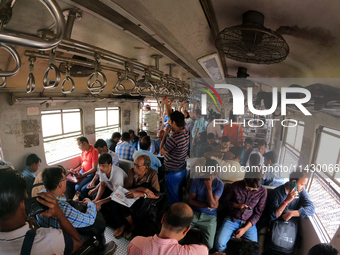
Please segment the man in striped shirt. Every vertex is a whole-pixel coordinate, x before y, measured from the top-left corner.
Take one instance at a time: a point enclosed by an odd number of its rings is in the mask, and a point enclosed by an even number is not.
[[[189,134],[185,127],[185,123],[184,116],[180,111],[175,111],[170,114],[170,124],[173,134],[170,138],[166,139],[170,131],[170,127],[167,127],[160,146],[160,151],[161,155],[164,155],[164,164],[166,168],[165,181],[166,179],[166,189],[167,195],[170,205],[181,201],[181,192],[183,187],[185,183],[185,179],[187,172],[186,167],[185,160],[188,154],[189,144]],[[167,100],[163,100],[166,107],[170,108]]]

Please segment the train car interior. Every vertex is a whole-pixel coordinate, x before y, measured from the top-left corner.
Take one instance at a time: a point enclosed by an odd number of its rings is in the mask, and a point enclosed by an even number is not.
[[[262,183],[266,196],[258,218],[251,226],[257,225],[256,239],[263,254],[289,254],[308,255],[312,247],[318,244],[328,244],[340,251],[340,49],[340,4],[336,1],[278,1],[162,0],[0,0],[0,171],[8,165],[21,173],[27,166],[27,156],[34,154],[39,157],[39,167],[30,174],[36,178],[47,169],[59,166],[65,169],[66,198],[95,199],[95,194],[86,187],[94,187],[98,193],[104,178],[100,168],[103,152],[102,140],[109,152],[117,156],[117,165],[132,182],[126,194],[131,195],[133,185],[141,181],[135,171],[144,166],[137,165],[141,156],[127,157],[117,152],[117,147],[127,143],[135,151],[146,150],[160,162],[157,171],[157,185],[141,190],[144,201],[151,201],[145,210],[137,210],[136,227],[144,231],[134,233],[131,221],[127,220],[131,230],[119,237],[115,236],[118,228],[108,223],[109,212],[102,212],[106,221],[105,240],[116,245],[109,254],[135,254],[129,252],[132,236],[153,236],[161,231],[163,215],[173,204],[169,174],[186,173],[175,196],[193,208],[193,171],[198,164],[207,165],[212,159],[221,166],[237,155],[236,146],[248,153],[243,164],[237,160],[239,166],[252,166],[251,154],[260,155],[257,167],[276,165],[287,172],[277,185]],[[307,173],[296,180],[307,179],[299,193],[303,200],[305,195],[312,205],[310,211],[295,208],[298,229],[291,253],[272,253],[267,250],[268,239],[273,238],[269,224],[270,212],[277,187],[292,181],[289,172]],[[216,210],[217,217],[212,246],[208,244],[209,254],[222,254],[218,244],[219,236],[224,235],[219,229],[224,223],[225,210],[229,212],[223,200],[243,178],[222,178],[224,191],[216,197],[221,198],[210,211]],[[206,243],[204,232],[198,227],[193,227],[179,244]],[[97,160],[90,175],[83,171],[83,158],[89,150],[94,150]],[[94,246],[96,238],[87,240],[74,254],[92,254],[84,245]],[[184,142],[187,151],[171,155],[170,148],[179,148]],[[289,204],[284,200],[279,202],[274,219],[282,214],[280,207]],[[127,219],[133,217],[117,205],[116,209]],[[90,178],[84,189],[78,188],[83,179]],[[8,227],[0,214],[0,243],[3,224]],[[247,215],[254,212],[248,207],[239,209]],[[120,197],[106,183],[103,188]],[[103,205],[94,203],[95,211],[102,211]],[[184,118],[185,124],[179,128],[177,118]],[[238,123],[235,130],[229,127],[232,122]],[[17,254],[1,252],[4,246],[0,244],[0,254]],[[254,151],[245,149],[247,142]],[[261,189],[249,187],[252,193]],[[264,231],[258,226],[267,223]],[[40,184],[47,175],[41,174]],[[217,130],[215,135],[206,130]],[[74,176],[73,188],[69,184]],[[72,172],[78,166],[81,171]]]

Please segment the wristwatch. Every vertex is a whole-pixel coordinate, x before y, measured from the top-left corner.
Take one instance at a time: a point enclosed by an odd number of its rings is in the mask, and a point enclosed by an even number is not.
[[[145,192],[144,195],[144,199],[147,198],[147,194]]]

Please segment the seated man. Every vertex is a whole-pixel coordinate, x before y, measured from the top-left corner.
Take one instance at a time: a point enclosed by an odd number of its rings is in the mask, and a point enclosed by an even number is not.
[[[257,243],[257,233],[256,224],[259,219],[260,218],[265,207],[267,195],[267,190],[261,184],[263,177],[260,171],[258,172],[246,172],[244,180],[235,182],[231,185],[226,195],[222,200],[222,204],[228,208],[228,213],[216,235],[215,248],[220,252],[226,252],[227,244],[233,234],[237,238],[244,237]]]
[[[264,165],[264,159],[263,154],[267,152],[268,152],[267,146],[267,142],[264,140],[260,140],[257,145],[257,148],[253,149],[249,155],[248,161],[247,161],[246,165],[249,166],[249,159],[252,154],[258,154],[260,157],[260,166]]]
[[[98,211],[100,209],[107,221],[112,226],[117,229],[114,234],[115,237],[116,235],[115,233],[120,231],[119,229],[124,223],[124,218],[121,217],[120,213],[117,213],[119,209],[119,205],[115,202],[111,200],[110,196],[119,186],[123,187],[125,182],[127,178],[127,175],[124,170],[112,164],[112,158],[108,153],[104,153],[98,158],[99,166],[99,178],[100,182],[98,186],[90,191],[89,194],[91,196],[97,193],[96,198],[91,202],[94,202]]]
[[[208,255],[208,250],[206,246],[193,244],[193,245],[183,245],[178,244],[178,241],[184,238],[184,237],[190,229],[190,225],[194,217],[192,209],[187,204],[181,203],[172,204],[161,220],[162,226],[160,233],[151,237],[143,237],[139,236],[134,238],[130,243],[128,247],[127,254],[130,255],[163,254],[189,255],[204,254]]]
[[[229,152],[225,153],[217,152],[212,152],[204,153],[205,157],[211,157],[211,159],[216,160],[218,164],[221,168],[222,170],[218,172],[218,177],[223,181],[230,181],[232,182],[242,180],[244,179],[244,171],[242,171],[241,166],[239,162],[241,156],[242,150],[241,148],[237,146],[232,146],[234,147],[231,147]],[[223,160],[216,157],[222,157],[223,154],[226,160]]]
[[[229,137],[227,136],[222,136],[221,140],[221,144],[220,145],[216,147],[216,151],[223,152],[228,152],[231,147],[231,141]]]
[[[5,255],[20,254],[26,233],[31,229],[26,221],[27,213],[26,215],[25,200],[27,198],[26,181],[22,174],[8,167],[0,169],[0,246],[1,254]],[[68,255],[76,251],[82,244],[79,234],[65,216],[59,206],[56,198],[50,194],[44,193],[40,193],[37,200],[49,208],[47,211],[42,213],[45,217],[52,217],[58,220],[61,230],[49,228],[37,228],[31,251],[31,255],[45,254]]]
[[[155,142],[155,152],[154,154],[158,156],[161,156],[160,151],[160,145],[164,135],[164,130],[160,130],[158,133],[158,138]]]
[[[129,141],[130,145],[132,145],[136,151],[138,148],[139,137],[134,134],[136,133],[132,130],[129,130],[128,132],[130,137]]]
[[[136,157],[134,161],[134,167],[129,170],[127,179],[124,188],[130,191],[126,194],[126,198],[139,198],[130,208],[123,206],[121,208],[121,212],[130,226],[130,229],[125,231],[126,225],[124,224],[121,229],[117,236],[124,234],[127,239],[131,238],[132,234],[135,230],[136,226],[133,220],[132,216],[136,210],[142,210],[143,200],[147,198],[152,199],[159,199],[154,193],[160,192],[160,188],[156,171],[150,167],[151,163],[150,158],[146,155],[141,155]]]
[[[27,157],[26,162],[26,167],[23,171],[22,173],[26,180],[26,184],[28,197],[31,197],[31,193],[33,186],[34,181],[36,177],[35,172],[37,172],[40,166],[41,160],[36,154],[31,154]]]
[[[207,245],[208,249],[212,249],[213,247],[217,224],[217,210],[219,203],[219,199],[223,193],[224,185],[222,181],[215,176],[217,176],[216,172],[211,174],[209,174],[209,178],[195,178],[192,182],[190,190],[189,199],[189,204],[192,208],[194,212],[194,218],[191,224],[191,228],[198,227],[201,231],[203,237],[203,241],[205,245]],[[216,166],[217,162],[211,159],[207,159],[205,166]]]
[[[145,131],[141,131],[139,134],[139,139],[137,148],[139,152],[140,148],[141,150],[140,146],[140,143],[142,138],[147,136],[147,133]],[[150,148],[148,149],[153,155],[155,152],[155,142],[149,135],[150,139]]]
[[[149,156],[149,157],[151,161],[151,167],[156,170],[157,174],[158,172],[158,168],[161,167],[161,163],[159,159],[154,154],[149,151],[151,144],[151,139],[149,136],[145,136],[140,139],[140,150],[134,152],[133,156],[133,160],[134,159],[138,156],[143,154]]]
[[[133,154],[135,151],[135,147],[129,143],[130,139],[130,134],[126,132],[124,132],[122,136],[122,143],[118,144],[116,147],[116,153],[120,159],[123,159],[132,161],[133,159]],[[137,148],[137,145],[136,146]]]
[[[290,175],[289,182],[278,187],[273,190],[270,196],[269,201],[269,209],[271,225],[273,227],[273,223],[281,218],[285,221],[292,221],[297,227],[298,225],[296,221],[299,217],[306,219],[311,216],[315,213],[315,208],[307,192],[304,188],[308,181],[308,176],[307,172],[304,171],[300,172],[292,172]],[[271,254],[282,254],[277,251],[277,247],[270,242],[270,243],[266,245],[267,251]]]
[[[114,132],[111,137],[110,139],[106,139],[105,142],[107,143],[107,147],[112,151],[115,152],[116,145],[117,145],[121,138],[121,134],[118,132]]]
[[[309,250],[308,255],[337,255],[339,253],[337,249],[331,245],[329,244],[318,244],[316,245],[315,245]]]
[[[81,192],[83,188],[86,189],[87,185],[90,183],[94,176],[97,169],[98,158],[98,154],[92,145],[90,145],[86,137],[78,137],[77,142],[79,147],[82,151],[80,159],[81,159],[81,163],[78,167],[69,169],[69,171],[72,175],[76,176],[79,181],[78,184],[73,183],[69,181],[67,183],[67,188],[70,193],[70,197],[73,197],[75,191]]]
[[[107,153],[111,155],[112,159],[112,165],[119,166],[119,158],[117,154],[116,154],[112,151],[108,149],[106,142],[102,139],[98,139],[95,144],[94,147],[98,153],[100,155],[104,153]],[[87,186],[85,191],[84,187],[83,186],[82,193],[82,198],[88,197],[87,196],[88,193],[86,190],[94,187],[98,182],[99,174],[98,176],[99,170],[98,169],[95,175],[91,182],[87,185]],[[96,168],[99,169],[99,166]]]
[[[241,158],[239,163],[243,166],[246,166],[247,161],[249,158],[249,156],[253,149],[252,144],[253,146],[253,142],[251,138],[249,137],[247,137],[244,142],[244,146],[241,147],[242,151]]]
[[[105,251],[105,239],[104,235],[105,227],[105,223],[97,221],[97,215],[96,206],[90,199],[86,198],[82,203],[87,206],[84,213],[71,206],[71,201],[67,201],[63,193],[66,191],[66,173],[64,169],[59,167],[51,167],[45,169],[42,174],[43,182],[45,187],[49,194],[51,194],[56,197],[59,205],[66,217],[72,225],[76,228],[78,232],[87,235],[95,235],[100,244],[99,243],[100,250]],[[61,229],[61,223],[59,223],[58,219],[53,217],[48,218],[42,215],[36,215],[37,219],[39,223],[42,227],[51,227],[57,229]],[[109,243],[106,249],[113,249],[114,243]]]
[[[273,186],[277,187],[285,183],[285,178],[283,178],[282,173],[282,169],[277,163],[277,158],[274,151],[270,151],[264,154],[263,153],[264,161],[264,166],[262,170],[264,170],[265,174],[264,175],[264,179],[262,185]]]

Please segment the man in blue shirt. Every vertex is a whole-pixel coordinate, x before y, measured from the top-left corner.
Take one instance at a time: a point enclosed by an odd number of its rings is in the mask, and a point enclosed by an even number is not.
[[[140,150],[134,152],[133,156],[133,160],[134,160],[140,155],[144,154],[148,156],[150,156],[149,157],[151,161],[151,168],[153,168],[158,174],[158,169],[161,165],[161,163],[159,159],[154,154],[149,151],[151,144],[151,138],[148,136],[144,136],[146,137],[141,138],[140,143]]]
[[[26,180],[26,184],[28,197],[31,197],[31,194],[34,182],[36,177],[35,172],[37,172],[40,166],[41,160],[36,154],[31,154],[27,157],[26,162],[26,167],[23,171],[22,173]]]
[[[218,178],[216,173],[209,174],[209,178],[198,178],[194,179],[191,185],[189,198],[189,202],[194,212],[194,218],[191,224],[191,227],[198,227],[202,234],[204,243],[209,249],[213,248],[214,240],[216,231],[217,223],[217,209],[219,204],[219,200],[223,192],[224,186],[223,182]],[[217,161],[210,159],[206,159],[206,167],[210,166],[214,166],[218,165]]]
[[[130,140],[129,142],[131,146],[132,145],[137,151],[138,147],[139,137],[134,134],[136,133],[132,130],[129,130]]]
[[[282,173],[282,169],[277,163],[277,158],[274,151],[269,151],[263,155],[264,159],[264,165],[265,165],[262,170],[265,172],[264,177],[264,179],[262,185],[273,186],[277,187],[285,183],[285,178],[283,178]]]
[[[141,131],[139,134],[139,139],[137,148],[138,152],[141,148],[140,147],[140,142],[142,138],[147,136],[147,133],[145,131]],[[155,142],[150,136],[150,148],[147,150],[150,151],[153,155],[155,152]]]
[[[154,154],[158,156],[161,156],[160,151],[160,145],[164,135],[164,130],[160,130],[158,133],[158,140],[155,141],[155,150]]]
[[[247,161],[251,152],[252,152],[253,148],[252,146],[253,142],[251,138],[249,137],[247,137],[244,142],[244,146],[241,147],[242,151],[240,162],[239,162],[241,166],[246,166]]]

